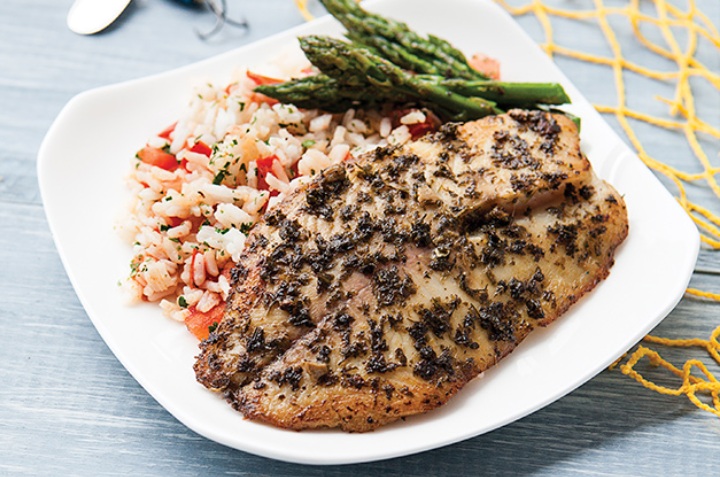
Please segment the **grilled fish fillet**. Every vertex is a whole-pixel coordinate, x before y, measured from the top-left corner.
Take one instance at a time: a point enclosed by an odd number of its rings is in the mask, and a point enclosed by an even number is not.
[[[198,380],[207,387],[220,392],[245,416],[289,428],[339,427],[349,431],[366,431],[402,417],[423,412],[443,404],[467,382],[512,351],[533,328],[550,323],[608,274],[615,249],[627,235],[627,216],[622,199],[610,186],[596,178],[580,150],[576,126],[564,116],[518,110],[463,125],[447,125],[439,132],[398,148],[382,148],[357,160],[328,169],[308,186],[292,194],[252,230],[247,251],[233,272],[233,289],[224,319],[202,346],[195,367]]]

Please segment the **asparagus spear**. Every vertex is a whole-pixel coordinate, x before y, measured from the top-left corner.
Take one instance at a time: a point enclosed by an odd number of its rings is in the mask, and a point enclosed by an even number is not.
[[[445,87],[456,93],[466,96],[478,96],[497,103],[505,107],[515,107],[524,106],[533,107],[540,104],[555,105],[569,103],[570,99],[560,84],[556,83],[526,83],[476,80],[443,79],[433,78]]]
[[[301,39],[301,46],[312,63],[319,67],[324,74],[273,85],[257,86],[256,91],[303,108],[318,108],[334,112],[355,106],[374,107],[390,102],[419,102],[447,119],[460,120],[472,119],[503,111],[499,108],[530,107],[568,103],[569,99],[560,85],[553,83],[512,83],[491,81],[470,67],[462,53],[446,41],[432,35],[425,39],[413,32],[406,24],[367,12],[353,0],[320,0],[332,14],[348,28],[347,37],[362,49],[337,40],[320,37],[308,37]]]
[[[432,62],[411,53],[399,44],[389,41],[383,37],[374,35],[364,35],[349,31],[345,36],[352,42],[367,49],[376,55],[382,57],[398,66],[408,70],[420,73],[443,75],[445,72]]]
[[[304,108],[318,108],[337,113],[350,107],[376,107],[385,103],[400,103],[418,101],[447,119],[460,120],[474,119],[490,114],[499,113],[506,108],[522,106],[535,107],[540,104],[566,104],[569,99],[560,85],[553,83],[516,83],[476,80],[447,79],[434,75],[412,75],[366,50],[332,38],[312,36],[300,39],[301,47],[312,63],[326,73],[278,84],[258,86],[255,91]]]
[[[350,88],[323,74],[319,74],[278,84],[261,85],[255,88],[256,91],[276,99],[284,103],[292,103],[299,107],[309,109],[317,108],[332,112],[340,112],[352,107],[372,108],[387,103],[398,103],[411,102],[417,98],[393,90],[379,89],[368,83],[363,87]],[[417,77],[420,81],[436,82],[456,93],[466,96],[476,96],[493,101],[504,110],[514,107],[536,107],[541,104],[553,105],[569,103],[569,99],[560,85],[556,83],[514,83],[487,81],[448,80],[443,78],[423,75]]]
[[[371,47],[381,56],[403,68],[419,73],[438,74],[448,77],[471,79],[488,79],[488,77],[469,66],[464,55],[449,43],[435,36],[429,36],[427,40],[411,30],[406,24],[365,11],[353,0],[320,0],[328,11],[347,28],[352,41]]]
[[[437,106],[451,115],[450,119],[460,121],[475,119],[491,114],[502,113],[493,102],[477,97],[467,97],[454,92],[428,76],[416,76],[363,48],[357,47],[345,42],[328,37],[318,36],[300,37],[300,46],[309,60],[324,73],[342,84],[359,87],[364,82],[369,83],[374,89],[385,92],[396,91],[430,105]]]
[[[360,107],[367,108],[380,107],[386,103],[403,103],[412,101],[411,97],[393,90],[377,89],[368,83],[363,87],[347,87],[325,74],[320,74],[276,84],[259,85],[254,90],[285,103],[291,103],[299,107],[307,109],[320,109],[331,112],[341,112],[353,107]]]

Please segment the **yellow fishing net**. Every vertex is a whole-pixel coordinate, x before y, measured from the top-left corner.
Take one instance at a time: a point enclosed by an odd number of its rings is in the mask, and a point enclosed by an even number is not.
[[[701,118],[700,109],[695,94],[700,80],[704,95],[720,95],[720,73],[712,70],[700,60],[699,50],[711,51],[715,59],[720,49],[720,33],[695,0],[581,0],[494,0],[514,16],[533,16],[539,24],[545,41],[540,45],[549,55],[602,66],[611,71],[615,88],[615,104],[594,104],[599,112],[613,116],[642,161],[666,179],[667,184],[672,187],[679,203],[697,225],[706,248],[720,250],[720,216],[693,200],[693,190],[703,187],[710,190],[714,199],[720,199],[720,187],[716,177],[720,172],[720,166],[713,165],[702,143],[720,140],[720,131],[711,118]],[[680,370],[654,350],[641,344],[612,364],[611,369],[619,368],[622,373],[633,378],[647,388],[665,395],[684,395],[698,407],[720,417],[720,382],[702,361],[688,358]],[[635,129],[648,125],[677,132],[679,140],[686,140],[690,153],[681,161],[683,169],[650,154]],[[672,97],[658,97],[654,99],[668,106],[662,114],[653,114],[630,107],[626,77],[629,73],[672,85],[674,90]],[[600,55],[566,46],[557,39],[570,21],[599,29],[608,50],[608,54]],[[645,343],[680,348],[702,348],[720,366],[720,325],[708,339],[668,339],[649,335],[644,338]],[[619,38],[628,39],[628,33],[649,52],[667,60],[668,68],[656,69],[628,59]],[[675,388],[658,385],[646,378],[634,368],[645,357],[650,364],[668,371],[682,379],[681,384]],[[686,296],[720,302],[720,294],[688,287]],[[307,0],[294,0],[304,17],[309,20],[312,16],[308,9]],[[717,124],[720,110],[709,108]],[[704,401],[698,394],[706,396]]]
[[[720,139],[720,130],[697,113],[695,89],[698,80],[705,81],[713,95],[720,95],[720,74],[711,70],[697,58],[700,46],[720,51],[720,35],[710,19],[698,6],[695,0],[688,0],[684,9],[667,0],[629,0],[610,4],[608,0],[587,0],[583,2],[551,2],[547,0],[526,0],[520,5],[504,0],[495,0],[515,16],[533,15],[541,25],[545,39],[541,46],[550,56],[557,55],[580,61],[606,66],[612,70],[616,93],[615,104],[594,104],[599,112],[614,116],[639,156],[647,166],[668,179],[675,186],[678,201],[699,228],[702,242],[710,248],[720,251],[720,216],[691,200],[688,189],[701,181],[709,188],[716,199],[720,199],[720,189],[716,176],[720,171],[720,167],[713,166],[701,143],[700,135],[716,140]],[[647,388],[666,395],[684,395],[698,407],[720,417],[720,382],[699,359],[688,359],[680,370],[652,349],[639,344],[636,349],[619,359],[610,369],[618,367],[622,373],[635,379]],[[674,167],[648,153],[631,120],[682,133],[694,157],[681,162],[696,170],[691,172]],[[655,99],[668,105],[667,113],[661,117],[628,107],[626,79],[628,72],[674,85],[674,97]],[[591,23],[600,28],[611,54],[603,56],[578,50],[556,43],[554,26],[559,19]],[[622,34],[619,28],[631,29],[635,39],[651,52],[668,60],[672,67],[661,70],[649,68],[627,59],[618,37]],[[699,347],[703,349],[720,365],[719,325],[708,339],[670,339],[647,335],[643,342],[681,348]],[[650,364],[667,370],[683,380],[677,389],[658,385],[644,377],[635,367],[644,358],[648,358]],[[688,287],[687,295],[720,302],[720,294]],[[697,394],[709,395],[710,404],[701,400]],[[649,33],[662,38],[662,43],[649,39]],[[717,120],[720,111],[711,109]],[[701,378],[692,374],[693,370],[699,371]],[[577,9],[579,3],[586,9]]]

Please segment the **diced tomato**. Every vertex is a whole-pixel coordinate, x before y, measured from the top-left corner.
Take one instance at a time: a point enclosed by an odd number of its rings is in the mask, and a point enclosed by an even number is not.
[[[169,227],[174,227],[178,226],[183,223],[183,219],[179,217],[167,217],[166,221]]]
[[[416,139],[423,136],[427,133],[435,130],[435,126],[429,121],[426,121],[422,123],[411,124],[407,126],[411,135],[412,139]]]
[[[146,163],[172,172],[178,168],[179,164],[175,156],[160,149],[148,146],[140,150],[137,154],[141,161]]]
[[[481,73],[494,80],[500,80],[500,65],[499,61],[495,59],[480,53],[475,53],[468,62],[472,68]]]
[[[266,175],[271,172],[274,162],[279,159],[274,155],[264,157],[256,160],[257,170],[258,168],[257,177],[258,182],[257,189],[260,190],[269,190],[269,186],[265,179]],[[278,195],[280,191],[274,190],[270,190],[270,196],[273,197]]]
[[[279,191],[275,189],[271,190],[270,191],[269,186],[265,180],[265,176],[258,176],[258,184],[257,189],[260,190],[265,190],[269,191],[270,195],[270,197],[274,197],[278,195],[279,195]]]
[[[265,103],[270,106],[280,103],[278,102],[280,101],[260,93],[254,92],[253,92],[250,97],[253,102],[261,103]]]
[[[268,190],[269,187],[265,179],[264,175],[258,175],[257,180],[257,189],[260,190]]]
[[[408,124],[407,126],[413,140],[416,139],[431,131],[435,131],[440,124],[439,120],[435,115],[428,111],[423,111],[426,117],[425,121],[421,123]],[[401,119],[406,115],[413,111],[413,109],[400,109],[392,112],[391,117],[393,128],[398,127],[402,124]]]
[[[247,77],[254,81],[258,85],[265,85],[281,83],[284,81],[281,79],[265,76],[248,70],[246,73]]]
[[[158,134],[158,138],[159,137],[170,140],[170,134],[174,131],[177,124],[177,121]]]
[[[246,73],[247,77],[254,81],[258,85],[266,85],[275,84],[283,82],[283,80],[258,74],[248,70]],[[280,101],[262,94],[261,93],[253,92],[251,96],[251,100],[255,102],[266,103],[270,105],[276,104]]]
[[[210,333],[209,328],[214,325],[218,324],[222,320],[224,312],[224,305],[220,304],[206,312],[201,312],[194,306],[187,308],[190,313],[186,318],[185,321],[186,326],[190,332],[200,340],[207,339]]]
[[[237,88],[238,84],[236,83],[231,83],[226,86],[225,90],[224,90],[227,95],[229,95]]]
[[[273,169],[272,167],[275,160],[278,160],[277,156],[273,155],[261,158],[256,160],[256,164],[258,169],[258,175],[264,176]]]
[[[208,157],[210,157],[212,153],[212,150],[208,145],[201,141],[197,141],[190,149],[191,152],[202,154]]]

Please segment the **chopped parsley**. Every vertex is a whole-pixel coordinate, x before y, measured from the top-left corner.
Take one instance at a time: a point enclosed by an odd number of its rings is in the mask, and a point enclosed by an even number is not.
[[[208,327],[208,331],[211,333],[212,333],[216,330],[218,326],[218,322],[214,322]]]
[[[240,227],[240,232],[247,236],[253,225],[252,223],[248,222],[244,223],[242,223]]]
[[[220,185],[222,182],[226,175],[226,171],[222,170],[221,169],[215,176],[212,182],[215,185]]]
[[[185,297],[182,295],[180,296],[179,296],[177,301],[178,305],[182,308],[187,308],[188,304]]]

